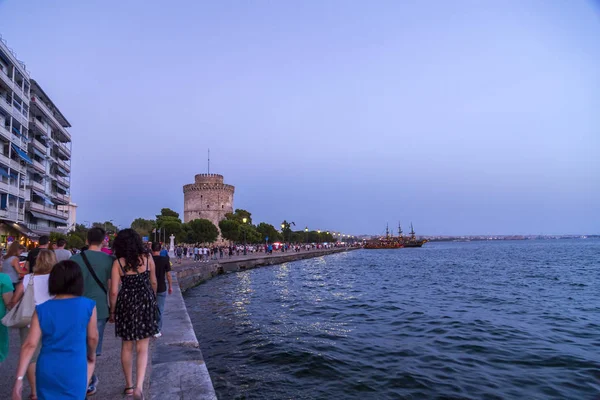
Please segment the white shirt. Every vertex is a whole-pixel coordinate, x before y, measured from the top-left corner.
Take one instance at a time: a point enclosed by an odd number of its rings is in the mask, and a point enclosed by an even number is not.
[[[55,298],[48,293],[48,284],[49,274],[44,275],[37,275],[33,277],[33,282],[34,296],[36,305],[42,304],[48,300]],[[29,279],[33,274],[26,274],[23,279],[24,293],[28,290]]]
[[[72,254],[69,250],[63,249],[56,249],[54,251],[57,261],[58,262],[66,260],[68,260],[71,258]]]

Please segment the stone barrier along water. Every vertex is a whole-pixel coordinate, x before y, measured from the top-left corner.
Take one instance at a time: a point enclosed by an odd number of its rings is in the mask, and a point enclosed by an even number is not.
[[[235,272],[254,268],[262,266],[272,265],[312,258],[353,250],[357,248],[332,248],[334,249],[280,253],[275,253],[271,255],[260,254],[255,257],[240,260],[238,259],[234,260],[222,259],[215,263],[208,263],[198,262],[188,265],[180,267],[176,267],[176,274],[182,291],[185,291],[207,280],[224,273]]]
[[[173,278],[173,293],[167,296],[163,324],[163,336],[157,340],[152,347],[149,398],[153,400],[179,400],[186,399],[217,400],[213,386],[189,316],[182,295],[179,282],[175,273],[171,273]]]

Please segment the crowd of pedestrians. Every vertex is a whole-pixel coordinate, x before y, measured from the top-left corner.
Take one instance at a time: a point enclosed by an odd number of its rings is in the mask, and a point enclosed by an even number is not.
[[[81,400],[96,393],[100,382],[95,370],[96,359],[101,355],[105,328],[108,323],[115,324],[115,334],[122,339],[121,360],[125,381],[123,395],[143,400],[143,383],[145,378],[150,337],[161,337],[162,319],[166,296],[172,293],[170,258],[157,243],[149,250],[135,230],[127,229],[120,231],[109,249],[104,229],[95,226],[87,232],[87,246],[75,254],[65,248],[66,242],[60,238],[54,245],[45,235],[39,239],[39,246],[29,252],[23,269],[18,262],[24,248],[15,241],[11,244],[3,261],[0,276],[0,319],[0,363],[6,359],[9,349],[9,329],[18,329],[21,342],[21,348],[12,395],[13,400],[22,400],[23,380],[28,380],[30,389],[29,400]],[[134,381],[134,351],[136,356]]]

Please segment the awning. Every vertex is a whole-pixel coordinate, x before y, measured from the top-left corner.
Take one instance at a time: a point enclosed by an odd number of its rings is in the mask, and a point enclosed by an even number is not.
[[[57,170],[64,175],[67,176],[68,174],[65,169],[60,166],[57,165]]]
[[[66,224],[66,219],[60,219],[59,217],[51,216],[43,214],[33,211],[29,211],[35,218],[42,219],[55,222],[60,223]]]
[[[44,202],[45,202],[50,205],[54,205],[54,203],[44,194],[38,191],[34,190],[33,189],[34,194],[38,196],[44,200]]]
[[[36,238],[40,237],[40,235],[34,232],[33,232],[24,225],[7,220],[3,220],[4,224],[16,230],[20,233],[31,238]]]
[[[13,148],[17,153],[21,159],[30,164],[33,164],[31,160],[26,153],[13,143],[11,143],[11,144]]]
[[[10,176],[7,171],[6,169],[2,168],[0,168],[0,176],[2,176],[7,178],[11,177]]]
[[[36,148],[33,148],[33,153],[42,158],[44,158],[47,156],[44,154]]]

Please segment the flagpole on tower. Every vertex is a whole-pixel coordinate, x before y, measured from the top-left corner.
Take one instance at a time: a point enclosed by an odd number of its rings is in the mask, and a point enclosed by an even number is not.
[[[208,149],[208,174],[210,174],[210,149]]]

